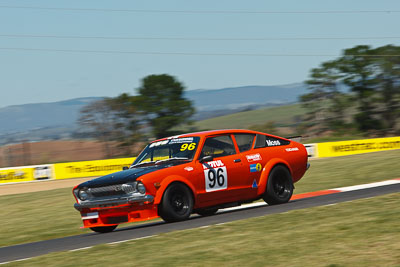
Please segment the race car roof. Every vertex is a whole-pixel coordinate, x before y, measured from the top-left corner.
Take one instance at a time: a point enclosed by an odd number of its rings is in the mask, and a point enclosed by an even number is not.
[[[237,129],[225,129],[221,130],[213,130],[196,132],[188,133],[183,134],[174,136],[167,137],[152,141],[151,143],[169,139],[178,138],[188,137],[197,136],[203,137],[206,136],[219,135],[223,134],[238,133],[260,134],[268,135],[273,137],[285,139],[281,137],[269,134],[251,130]]]

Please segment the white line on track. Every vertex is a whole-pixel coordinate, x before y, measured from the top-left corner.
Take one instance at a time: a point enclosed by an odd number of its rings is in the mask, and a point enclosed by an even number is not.
[[[334,203],[325,205],[326,206],[333,206],[337,205],[337,203]]]
[[[88,246],[90,247],[85,247],[71,250],[68,251],[71,252],[83,250],[89,249],[93,247],[94,246]]]
[[[15,260],[11,261],[5,262],[0,263],[0,265],[6,264],[14,262],[18,262],[27,260],[35,258],[33,257],[29,257],[31,258],[27,258]]]
[[[223,212],[237,210],[253,207],[264,206],[268,205],[264,202],[255,202],[255,203],[241,205],[241,206],[234,207],[222,209],[218,212]]]
[[[146,236],[138,238],[131,239],[119,241],[108,243],[106,244],[111,245],[118,244],[126,242],[139,240],[149,238],[157,236],[155,235],[149,235],[151,236]]]
[[[332,189],[333,190],[337,190],[343,192],[353,191],[358,190],[370,188],[384,186],[389,185],[396,184],[400,183],[400,180],[397,180],[393,179],[395,180],[390,180],[379,182],[372,183],[359,185],[344,187]]]

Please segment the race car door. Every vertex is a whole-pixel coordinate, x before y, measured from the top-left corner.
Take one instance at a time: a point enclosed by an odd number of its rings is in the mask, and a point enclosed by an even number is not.
[[[199,170],[200,184],[202,184],[199,191],[198,199],[201,204],[206,203],[212,205],[240,200],[242,196],[237,191],[244,186],[241,178],[247,175],[247,167],[243,164],[245,160],[243,155],[237,153],[231,135],[219,135],[221,136],[210,137],[205,140],[199,159],[201,159],[207,156],[211,156],[213,160],[202,162],[198,161],[196,169]]]
[[[251,133],[235,133],[234,136],[235,142],[241,155],[244,157],[243,164],[247,169],[246,175],[241,177],[242,190],[241,188],[240,192],[243,198],[250,199],[254,199],[257,195],[257,189],[263,165],[262,166],[261,158],[260,154],[255,154],[252,148],[255,141],[256,134]]]

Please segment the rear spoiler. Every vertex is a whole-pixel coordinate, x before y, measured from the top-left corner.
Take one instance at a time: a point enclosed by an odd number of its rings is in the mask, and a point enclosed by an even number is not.
[[[302,138],[302,136],[294,136],[290,137],[286,137],[286,139],[292,140],[296,142],[300,142]]]

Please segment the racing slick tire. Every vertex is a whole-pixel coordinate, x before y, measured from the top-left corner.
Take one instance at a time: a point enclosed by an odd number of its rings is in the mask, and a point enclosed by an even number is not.
[[[168,187],[164,193],[162,200],[159,206],[159,215],[164,221],[169,222],[173,222],[185,220],[190,216],[193,210],[193,203],[194,203],[192,195],[190,189],[186,186],[180,183],[173,183]]]
[[[91,230],[98,233],[106,233],[111,232],[119,225],[114,225],[112,226],[108,226],[94,227],[90,227]]]
[[[211,209],[199,209],[195,211],[198,214],[202,216],[211,216],[215,214],[218,210],[218,208],[213,208]]]
[[[293,181],[290,172],[285,166],[279,165],[274,167],[268,176],[268,180],[266,189],[263,195],[264,201],[270,205],[286,203],[289,201],[293,193],[294,186],[293,185]]]

